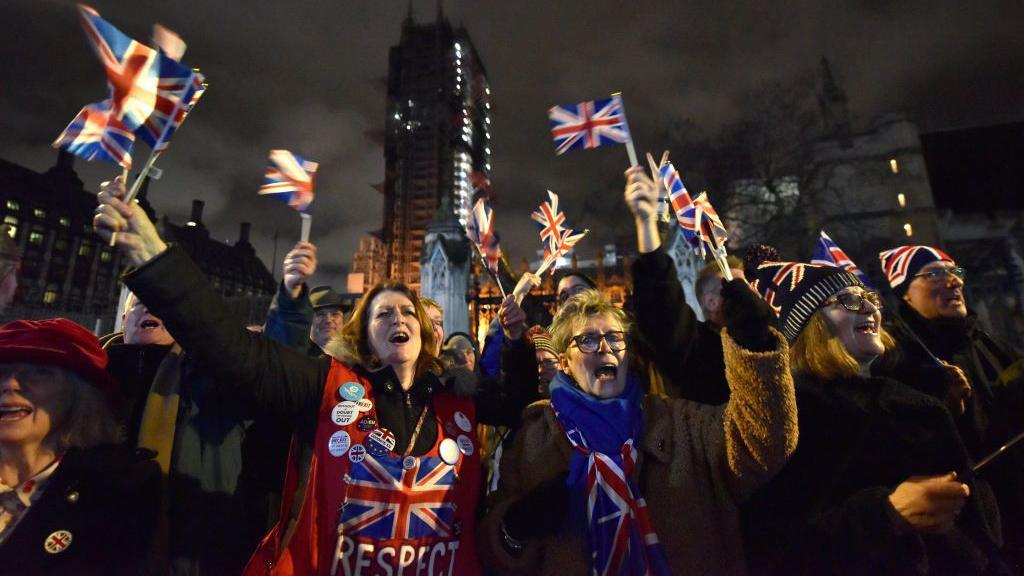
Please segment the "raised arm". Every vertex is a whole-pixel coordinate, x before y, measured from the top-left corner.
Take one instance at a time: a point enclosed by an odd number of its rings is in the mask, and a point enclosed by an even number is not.
[[[300,241],[285,257],[283,264],[284,277],[279,286],[278,292],[271,303],[264,326],[264,334],[269,338],[286,345],[302,353],[309,352],[311,345],[310,332],[313,316],[313,312],[309,297],[309,291],[306,280],[315,273],[317,264],[316,246],[311,243]]]
[[[672,260],[662,249],[657,224],[658,185],[638,166],[626,171],[627,182],[624,195],[626,203],[633,215],[636,226],[639,256],[633,264],[633,277],[634,281],[633,302],[638,331],[650,348],[658,369],[672,382],[682,383],[693,377],[684,367],[696,344],[698,320],[687,303]]]
[[[777,473],[796,449],[798,437],[797,414],[794,386],[789,363],[789,349],[783,336],[771,327],[774,322],[774,312],[743,280],[723,282],[722,293],[726,325],[722,337],[727,379],[731,392],[730,399],[725,408],[724,424],[727,476],[733,495],[740,501],[744,500],[757,488]]]
[[[120,199],[124,194],[124,183],[120,179],[102,184],[93,225],[100,237],[115,244],[134,268],[124,275],[125,283],[165,324],[178,343],[202,365],[222,377],[223,385],[233,387],[257,409],[267,409],[285,417],[303,413],[315,414],[328,364],[326,360],[311,359],[246,329],[240,320],[229,313],[228,308],[196,266],[181,248],[167,246],[160,238],[152,223],[138,204],[126,204]]]
[[[537,380],[536,354],[533,347],[526,342],[525,333],[525,314],[512,295],[508,295],[497,313],[505,342],[501,352],[501,370],[497,376],[481,376],[476,402],[480,423],[502,426],[516,426],[519,422],[521,413],[529,404],[539,399]]]

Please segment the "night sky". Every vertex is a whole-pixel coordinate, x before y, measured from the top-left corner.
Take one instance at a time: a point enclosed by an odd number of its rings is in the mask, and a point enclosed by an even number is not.
[[[594,231],[578,247],[588,257],[607,239],[630,234],[621,199],[621,172],[628,166],[624,148],[554,155],[546,115],[547,107],[622,92],[637,150],[661,150],[666,127],[688,118],[709,138],[742,115],[741,101],[767,82],[793,83],[817,73],[820,58],[826,55],[847,94],[856,129],[881,112],[909,111],[925,132],[1024,119],[1024,3],[1017,1],[815,1],[731,3],[721,2],[518,0],[511,2],[448,0],[444,15],[468,29],[487,69],[492,89],[493,182],[497,193],[496,224],[513,264],[540,245],[528,214],[551,188],[561,195],[571,225]],[[154,21],[177,31],[189,45],[183,62],[203,70],[211,86],[160,160],[165,176],[151,187],[150,199],[158,212],[184,223],[193,197],[206,201],[204,221],[216,238],[236,240],[239,220],[253,221],[253,243],[270,267],[275,228],[280,232],[279,258],[298,237],[299,217],[285,205],[256,195],[269,148],[287,148],[320,163],[312,238],[320,248],[321,271],[315,283],[339,282],[361,235],[382,225],[382,201],[369,185],[383,180],[383,152],[366,134],[383,129],[388,47],[398,42],[407,4],[404,0],[321,1],[213,0],[201,1],[97,0],[91,5],[123,32],[148,43]],[[104,74],[80,27],[73,3],[53,0],[4,1],[3,62],[7,77],[0,87],[0,157],[43,172],[57,154],[48,146],[83,105],[107,97]],[[111,164],[76,162],[78,172],[90,190],[119,171]],[[436,3],[413,2],[417,21],[434,19]],[[149,151],[141,144],[134,154],[139,166]],[[673,158],[683,168],[687,159]]]

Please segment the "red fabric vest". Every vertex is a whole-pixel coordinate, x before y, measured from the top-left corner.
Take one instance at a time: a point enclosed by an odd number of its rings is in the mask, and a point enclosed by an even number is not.
[[[389,433],[379,427],[371,383],[343,364],[332,359],[320,407],[308,482],[290,542],[282,543],[297,486],[297,444],[294,437],[285,479],[280,519],[255,552],[243,573],[247,576],[321,575],[370,576],[471,576],[481,573],[476,548],[476,518],[480,495],[481,463],[475,436],[475,406],[471,398],[457,396],[441,389],[431,399],[438,432],[437,440],[428,454],[407,459],[387,449]]]

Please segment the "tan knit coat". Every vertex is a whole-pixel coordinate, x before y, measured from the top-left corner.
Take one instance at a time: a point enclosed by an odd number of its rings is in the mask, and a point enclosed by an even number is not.
[[[780,470],[797,445],[797,413],[785,339],[776,332],[777,350],[758,354],[739,347],[723,330],[722,334],[727,378],[732,396],[725,406],[713,406],[649,395],[645,397],[645,430],[635,477],[648,506],[653,525],[674,574],[697,575],[746,575],[738,504]],[[527,407],[521,428],[510,451],[501,459],[501,484],[480,527],[481,559],[487,572],[505,575],[587,575],[591,572],[581,535],[570,535],[563,531],[540,541],[528,541],[521,557],[510,556],[501,542],[500,523],[508,506],[539,484],[567,470],[572,450],[547,400]]]

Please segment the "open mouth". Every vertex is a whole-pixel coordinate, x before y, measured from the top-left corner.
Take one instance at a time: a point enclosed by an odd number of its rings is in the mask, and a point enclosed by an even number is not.
[[[594,371],[595,378],[598,380],[611,379],[616,379],[618,368],[615,364],[608,363],[603,364]]]
[[[410,338],[408,334],[401,332],[392,335],[389,339],[389,343],[399,344],[403,344],[409,342]]]
[[[18,405],[8,405],[4,406],[0,406],[0,422],[8,422],[20,420],[27,417],[32,414],[33,410],[30,407]]]
[[[878,324],[873,321],[865,322],[860,324],[855,327],[855,330],[860,333],[876,335],[878,334]]]
[[[151,319],[146,319],[139,323],[139,327],[142,329],[157,329],[161,326],[159,322],[155,320]]]

